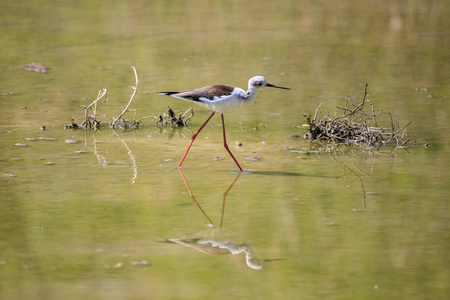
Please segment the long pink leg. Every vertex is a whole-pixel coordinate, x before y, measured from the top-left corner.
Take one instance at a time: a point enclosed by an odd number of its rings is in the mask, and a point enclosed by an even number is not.
[[[221,114],[223,130],[223,134],[224,146],[225,148],[228,152],[238,167],[241,173],[242,171],[243,173],[243,169],[242,169],[237,161],[231,152],[227,144],[226,140],[225,127],[224,118],[223,114]]]
[[[191,139],[190,144],[189,144],[187,149],[183,157],[178,166],[178,168],[181,168],[181,166],[187,155],[193,143],[197,136],[200,132],[210,120],[214,115],[215,113],[214,111],[210,116],[200,128],[194,134]]]

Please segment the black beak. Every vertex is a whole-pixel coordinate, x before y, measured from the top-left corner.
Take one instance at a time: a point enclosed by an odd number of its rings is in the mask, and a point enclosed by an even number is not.
[[[271,84],[269,84],[269,83],[265,86],[270,87],[282,89],[285,89],[290,90],[290,88],[289,88],[278,86]]]

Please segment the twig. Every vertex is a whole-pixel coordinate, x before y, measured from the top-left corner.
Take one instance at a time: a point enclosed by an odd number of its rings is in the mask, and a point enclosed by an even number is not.
[[[314,119],[313,117],[313,122],[315,122],[317,117],[318,110],[319,110],[322,104],[323,103],[320,103],[315,112]]]
[[[96,123],[96,128],[100,123],[100,122],[96,120],[97,111],[96,113],[97,102],[102,98],[105,97],[105,101],[107,101],[107,90],[105,89],[101,90],[99,90],[97,98],[91,104],[87,106],[83,106],[85,109],[85,121],[80,125],[83,126],[83,124],[85,129],[89,128],[90,129],[92,128],[92,124],[90,121],[89,113],[89,109],[94,105],[95,105],[93,111],[94,109],[93,121],[95,125]]]
[[[182,117],[184,119],[185,117],[188,112],[191,112],[191,115],[187,118],[184,120],[185,126],[187,123],[188,125],[190,121],[194,115],[194,110],[191,108],[185,112]]]
[[[407,124],[400,129],[395,132],[397,133],[405,129],[407,128],[405,127],[407,127],[411,124],[414,119],[414,116]]]
[[[372,110],[372,115],[375,127],[378,127],[375,113],[374,109],[374,105],[371,103],[370,103]]]
[[[137,72],[134,66],[131,66],[134,71],[135,75],[136,83],[135,81],[135,86],[132,86],[133,92],[132,96],[127,105],[123,110],[121,114],[109,124],[112,129],[116,124],[128,110],[128,108],[133,100],[137,92],[138,83],[138,79]]]

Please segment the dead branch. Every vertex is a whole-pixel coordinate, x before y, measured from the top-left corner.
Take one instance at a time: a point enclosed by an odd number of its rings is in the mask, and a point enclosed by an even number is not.
[[[85,108],[85,119],[80,126],[85,129],[93,129],[91,128],[98,129],[100,126],[100,121],[96,119],[97,115],[97,103],[101,98],[105,97],[105,101],[107,101],[107,90],[105,89],[101,89],[103,90],[99,90],[96,100],[93,101],[90,105],[86,106],[81,105]],[[94,106],[93,111],[93,115],[89,117],[89,109],[93,106]],[[71,126],[73,127],[69,129],[77,129],[73,126]],[[72,125],[74,125],[73,121]],[[65,128],[68,129],[70,128]]]
[[[134,66],[131,66],[134,71],[136,82],[135,81],[135,86],[132,86],[133,92],[133,93],[128,103],[121,113],[117,118],[110,122],[110,128],[114,128],[117,122],[122,119],[123,115],[128,111],[128,109],[132,102],[137,92],[138,83],[138,79],[137,72]]]

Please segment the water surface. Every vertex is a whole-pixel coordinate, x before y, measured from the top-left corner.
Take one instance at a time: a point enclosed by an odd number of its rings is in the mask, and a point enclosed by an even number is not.
[[[91,1],[70,4],[26,1],[0,3],[0,65],[1,145],[0,216],[0,296],[6,299],[202,299],[206,298],[305,299],[446,299],[450,293],[448,193],[449,143],[448,125],[449,68],[449,7],[446,1],[416,2],[392,1],[347,1],[338,3],[327,1],[205,1],[195,2],[140,1],[132,3]],[[188,89],[221,82],[245,88],[249,77],[263,75],[273,84],[290,87],[291,91],[264,88],[254,104],[225,115],[229,146],[246,172],[239,176],[235,165],[222,146],[220,118],[216,116],[199,135],[180,172],[176,167],[191,137],[211,113],[197,106],[190,128],[176,129],[154,127],[154,118],[145,119],[140,130],[110,130],[106,124],[118,115],[130,98],[135,81],[131,65],[137,68],[139,79],[138,92],[130,108],[136,110],[136,117],[157,116],[167,111],[167,104],[180,114],[193,106],[186,102],[156,95],[158,91]],[[366,81],[369,85],[369,98],[377,109],[398,114],[399,125],[415,118],[408,130],[411,140],[406,149],[351,150],[331,155],[315,150],[307,139],[289,137],[304,134],[302,115],[313,113],[321,102],[321,113],[335,112],[349,94],[357,103],[362,98]],[[98,117],[104,125],[99,131],[63,130],[64,124],[83,122],[83,106],[91,103],[103,87],[108,90],[108,102],[98,102]],[[29,72],[18,66],[33,62],[48,66],[48,73]]]

